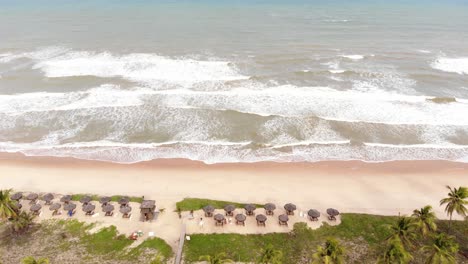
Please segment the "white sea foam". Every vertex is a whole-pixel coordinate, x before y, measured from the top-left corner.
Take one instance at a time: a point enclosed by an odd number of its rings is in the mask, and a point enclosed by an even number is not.
[[[461,74],[468,74],[468,57],[454,58],[441,57],[437,59],[431,64],[432,68],[443,71]]]
[[[353,55],[341,55],[341,57],[353,60],[360,60],[364,59],[364,55],[360,55],[357,54]]]
[[[119,86],[107,84],[86,91],[63,93],[51,93],[43,92],[8,95],[0,95],[0,113],[19,114],[26,112],[41,111],[52,111],[69,110],[87,108],[114,107],[133,106],[142,104],[141,95],[146,94],[152,91],[141,88],[137,90],[125,90],[119,89]]]
[[[8,63],[15,60],[25,58],[37,61],[49,59],[63,54],[70,50],[64,47],[52,46],[53,47],[48,47],[36,50],[36,51],[17,53],[7,53],[1,54],[0,59],[0,63]]]
[[[75,143],[71,145],[36,146],[25,144],[17,144],[9,142],[0,142],[0,152],[19,152],[32,156],[47,156],[70,157],[92,160],[100,160],[121,163],[132,163],[162,158],[183,158],[201,161],[211,164],[216,163],[245,162],[271,161],[282,162],[301,161],[348,160],[361,160],[369,162],[378,162],[396,160],[450,160],[465,161],[468,154],[468,146],[454,147],[424,145],[420,146],[403,147],[398,145],[371,145],[355,146],[347,144],[314,144],[312,148],[307,144],[292,145],[290,150],[284,150],[280,147],[272,147],[253,149],[237,144],[222,144],[172,143],[164,145],[152,144],[125,144],[110,142],[97,142]]]
[[[345,70],[329,70],[329,72],[334,74],[338,74],[346,72]]]
[[[144,84],[149,85],[159,81],[183,84],[191,84],[199,82],[214,81],[223,81],[245,79],[248,77],[239,74],[235,68],[227,61],[201,61],[188,58],[171,58],[145,53],[137,53],[125,55],[116,55],[106,52],[99,53],[91,52],[65,51],[43,51],[32,54],[21,54],[16,56],[20,57],[23,56],[35,60],[36,62],[33,68],[42,70],[48,78],[83,76],[92,76],[108,78],[117,77]]]
[[[255,87],[213,91],[196,91],[189,89],[155,90],[144,88],[136,88],[132,90],[123,90],[111,85],[105,85],[83,92],[61,93],[33,93],[13,95],[0,95],[0,113],[15,115],[33,111],[58,111],[89,108],[139,106],[144,104],[144,100],[152,98],[157,101],[160,107],[166,107],[186,109],[190,108],[220,110],[229,110],[266,116],[270,115],[297,117],[317,116],[324,119],[351,122],[365,122],[393,124],[464,125],[468,125],[468,120],[465,116],[468,111],[468,100],[460,98],[455,102],[447,104],[436,104],[426,100],[430,97],[420,96],[412,96],[372,89],[341,91],[326,87],[299,87],[288,85],[273,87]],[[405,115],[398,114],[405,111]]]
[[[326,22],[339,23],[343,23],[351,21],[347,19],[327,19],[323,21]]]
[[[424,54],[428,54],[433,53],[431,51],[422,49],[421,49],[417,50],[417,51]]]

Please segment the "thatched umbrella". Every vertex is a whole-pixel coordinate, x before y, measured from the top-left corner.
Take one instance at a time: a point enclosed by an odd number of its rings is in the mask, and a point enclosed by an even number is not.
[[[314,219],[319,218],[320,216],[320,212],[314,209],[310,209],[308,212],[308,216]]]
[[[220,214],[215,214],[213,218],[217,221],[219,222],[224,221],[225,218],[224,215]]]
[[[107,204],[102,207],[103,212],[110,213],[114,210],[114,206],[111,204]]]
[[[49,209],[52,211],[56,211],[60,209],[61,208],[61,204],[59,203],[55,203],[51,205],[50,205]]]
[[[16,192],[18,193],[15,193],[12,195],[10,197],[11,200],[19,201],[23,196],[21,192]]]
[[[244,208],[246,211],[247,215],[252,215],[254,210],[256,209],[256,206],[252,204],[246,204],[244,207]]]
[[[235,217],[236,221],[243,222],[246,220],[246,216],[243,214],[237,214]]]
[[[334,217],[340,214],[339,211],[333,208],[328,208],[327,210],[327,214],[333,217]]]
[[[272,211],[276,209],[276,208],[275,204],[271,203],[268,203],[264,205],[264,209],[268,211]]]
[[[64,210],[69,211],[71,211],[75,209],[76,208],[76,204],[72,203],[68,203],[63,206]]]
[[[38,198],[38,194],[36,193],[31,193],[27,195],[26,199],[31,201],[31,203],[36,202],[34,201]]]
[[[278,218],[280,222],[286,222],[290,219],[289,218],[287,214],[283,214],[278,217]]]
[[[291,203],[288,203],[284,205],[284,209],[286,210],[287,214],[294,214],[294,210],[296,210],[296,205],[295,205]]]
[[[64,203],[68,203],[70,202],[72,198],[71,195],[64,195],[66,196],[62,196],[60,200],[60,201]]]
[[[91,203],[92,197],[87,195],[82,197],[81,196],[80,202],[84,205],[88,204],[90,201]]]
[[[50,204],[50,202],[54,199],[54,195],[52,193],[48,193],[46,194],[41,198],[47,203],[45,204]]]
[[[100,198],[100,203],[103,205],[105,205],[111,201],[111,197],[105,196]]]
[[[224,211],[225,210],[227,215],[232,215],[232,213],[235,209],[235,206],[231,204],[227,205],[224,207]]]
[[[211,205],[205,205],[207,206],[203,207],[203,211],[205,212],[205,216],[207,217],[212,216],[213,211],[214,213],[215,208]]]
[[[276,208],[275,204],[271,203],[268,203],[264,205],[264,209],[265,209],[267,215],[272,215],[275,213],[273,212]]]
[[[264,223],[267,219],[267,217],[266,216],[262,214],[258,214],[256,217],[256,220],[261,223]]]
[[[33,204],[32,206],[31,204],[30,210],[34,212],[40,211],[39,210],[43,207],[39,204]]]
[[[129,197],[121,197],[118,202],[119,203],[121,207],[126,206],[129,202],[130,201]]]
[[[89,213],[95,210],[95,205],[91,204],[87,203],[89,204],[85,204],[82,209],[83,209],[84,212]]]
[[[125,207],[121,207],[119,211],[123,214],[127,214],[131,212],[132,208],[129,206],[123,206]]]

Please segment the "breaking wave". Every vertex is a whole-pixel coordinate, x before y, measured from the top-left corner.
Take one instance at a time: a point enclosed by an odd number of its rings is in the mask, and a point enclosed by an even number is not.
[[[453,58],[441,57],[437,59],[430,65],[434,68],[441,71],[454,73],[461,74],[468,74],[468,57],[457,58]]]

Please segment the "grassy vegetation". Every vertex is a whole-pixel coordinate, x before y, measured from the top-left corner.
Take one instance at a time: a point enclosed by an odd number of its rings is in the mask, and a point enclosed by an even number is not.
[[[153,260],[159,258],[161,263],[167,263],[169,259],[173,257],[173,253],[171,248],[164,240],[157,238],[147,239],[137,246],[132,248],[130,246],[134,241],[130,240],[124,235],[119,234],[114,226],[106,227],[101,229],[96,232],[90,232],[95,226],[95,224],[89,224],[73,220],[49,220],[43,222],[30,232],[18,237],[7,237],[0,244],[0,252],[7,252],[12,255],[4,256],[11,259],[13,257],[20,259],[28,254],[24,252],[24,248],[30,248],[34,247],[37,252],[41,252],[41,257],[46,257],[50,259],[52,263],[110,263],[115,264],[120,263],[124,264],[131,263],[149,263]],[[40,245],[36,241],[41,241]],[[65,262],[64,257],[68,258]]]
[[[171,247],[163,240],[159,238],[152,238],[145,240],[143,243],[136,247],[131,250],[127,255],[128,257],[133,258],[135,257],[133,256],[139,256],[145,254],[146,250],[149,249],[157,249],[158,251],[158,256],[162,256],[163,259],[169,259],[173,256],[173,252]]]
[[[283,251],[283,264],[310,263],[312,253],[316,250],[317,246],[322,245],[328,237],[335,237],[343,243],[346,249],[346,263],[375,263],[376,260],[384,245],[383,241],[391,234],[385,226],[394,222],[397,218],[392,216],[382,216],[359,214],[342,214],[342,224],[335,226],[324,224],[320,229],[311,230],[303,223],[296,224],[292,233],[279,233],[260,235],[218,234],[197,234],[191,235],[191,240],[186,242],[184,250],[185,259],[188,263],[197,261],[201,255],[214,255],[221,252],[227,253],[228,257],[236,261],[249,262],[255,262],[264,248],[270,243],[275,248]],[[465,230],[465,236],[457,237],[458,243],[462,244],[464,239],[466,244],[466,231],[468,227],[468,222],[457,222],[456,230]],[[414,252],[416,260],[421,260],[418,252]],[[446,221],[440,221],[442,225],[446,225]]]
[[[117,202],[118,201],[123,197],[127,197],[129,198],[131,202],[141,203],[143,201],[143,197],[130,196],[114,195],[112,196],[111,197],[111,201]],[[90,196],[91,197],[93,201],[99,201],[99,200],[102,196],[97,195],[93,194],[73,194],[72,196],[72,200],[75,201],[80,201],[82,197],[86,196]]]
[[[181,201],[176,203],[176,208],[180,209],[182,211],[199,210],[203,208],[203,207],[207,205],[211,205],[215,207],[217,209],[221,209],[225,207],[226,205],[231,204],[235,206],[237,207],[235,208],[243,208],[245,204],[227,201],[212,200],[208,199],[190,198],[186,198]],[[254,204],[258,207],[262,207],[265,205],[261,204]]]

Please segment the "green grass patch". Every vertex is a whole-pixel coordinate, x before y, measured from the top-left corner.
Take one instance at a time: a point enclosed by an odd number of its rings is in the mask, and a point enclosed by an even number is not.
[[[237,207],[235,208],[243,208],[246,204],[227,201],[212,200],[208,199],[190,198],[186,198],[176,203],[176,208],[177,208],[182,211],[199,210],[203,208],[203,207],[207,205],[211,205],[215,207],[217,209],[223,209],[226,205],[231,204],[235,206]],[[263,208],[264,204],[254,204],[259,208]]]
[[[191,241],[186,241],[184,248],[185,261],[189,263],[198,261],[199,257],[205,255],[213,255],[224,252],[231,260],[245,262],[257,262],[262,250],[269,244],[283,252],[283,264],[310,263],[312,254],[316,251],[317,246],[323,245],[328,237],[334,237],[343,243],[347,252],[346,263],[375,263],[385,244],[385,239],[391,234],[386,225],[395,223],[398,217],[394,216],[384,216],[361,214],[342,214],[342,224],[335,226],[331,226],[325,223],[320,228],[313,230],[307,227],[305,223],[296,223],[293,231],[289,233],[276,233],[260,235],[254,234],[250,235],[232,234],[191,234]],[[468,221],[457,221],[452,224],[451,235],[455,235],[461,248],[466,248],[467,243]],[[422,252],[416,250],[412,253],[418,260],[423,260]],[[438,221],[441,230],[446,228],[448,221]]]
[[[117,231],[115,226],[109,226],[111,227],[106,227],[93,234],[89,234],[83,237],[81,241],[88,251],[89,252],[95,254],[100,254],[102,255],[112,253],[118,253],[128,246],[134,242],[129,239],[124,235],[119,235]]]
[[[159,258],[161,263],[166,263],[174,255],[171,247],[163,240],[159,238],[149,238],[142,243],[136,247],[130,250],[123,258],[131,260],[136,258],[134,256],[140,256],[144,254],[148,259],[155,260]],[[153,254],[148,254],[148,250],[152,250],[156,252]]]
[[[132,202],[141,203],[143,201],[143,197],[130,196],[118,195],[112,195],[114,196],[109,196],[111,197],[111,201],[117,202],[118,201],[123,197],[127,197],[131,200],[129,201]],[[99,201],[102,196],[101,196],[94,194],[73,194],[72,196],[71,194],[73,202],[74,201],[80,201],[82,197],[86,196],[90,196],[91,197],[93,201]]]
[[[106,227],[101,229],[96,232],[90,232],[97,225],[84,223],[74,219],[61,220],[55,219],[43,221],[39,224],[34,225],[29,231],[19,236],[8,236],[0,239],[0,252],[7,252],[10,254],[5,256],[0,255],[0,262],[6,259],[10,263],[19,263],[21,259],[27,256],[28,252],[23,249],[34,247],[38,255],[48,257],[52,263],[113,263],[117,264],[132,263],[167,263],[173,256],[172,248],[163,240],[159,238],[152,238],[145,240],[139,245],[133,248],[129,248],[134,242],[118,232],[115,226]]]

